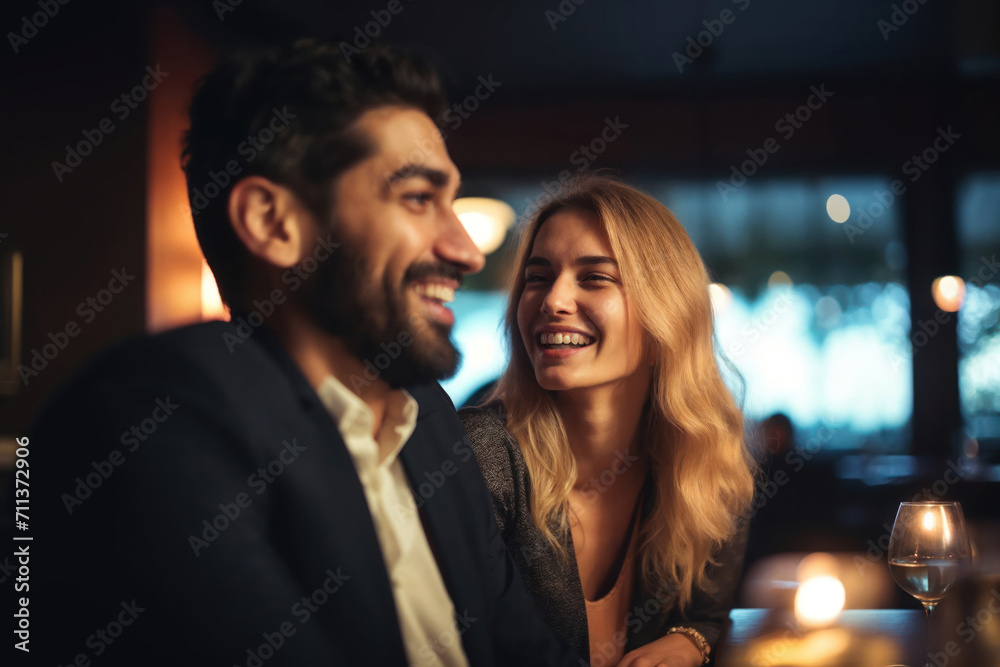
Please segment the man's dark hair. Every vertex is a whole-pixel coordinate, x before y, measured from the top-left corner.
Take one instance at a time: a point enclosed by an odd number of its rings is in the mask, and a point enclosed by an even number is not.
[[[331,182],[341,173],[368,156],[375,149],[367,138],[350,127],[368,109],[396,105],[418,108],[440,124],[447,105],[438,76],[426,61],[386,46],[371,46],[347,60],[337,46],[312,40],[301,40],[284,46],[239,53],[225,58],[202,80],[190,107],[191,126],[186,135],[182,159],[197,237],[207,261],[216,278],[223,301],[233,308],[244,305],[248,253],[230,225],[226,206],[232,186],[244,176],[259,175],[292,188],[315,214],[323,216],[330,208]]]

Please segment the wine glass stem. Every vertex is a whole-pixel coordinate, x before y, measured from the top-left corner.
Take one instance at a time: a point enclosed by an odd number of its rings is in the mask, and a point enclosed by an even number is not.
[[[932,614],[937,604],[937,601],[933,602],[921,602],[924,608],[927,624],[927,628],[925,635],[926,656],[929,658],[931,654],[931,626],[930,628]],[[930,667],[930,663],[924,663],[929,667]]]

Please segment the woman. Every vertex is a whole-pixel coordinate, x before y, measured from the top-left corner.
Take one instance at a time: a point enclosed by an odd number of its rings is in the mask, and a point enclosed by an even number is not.
[[[589,175],[540,208],[523,233],[505,321],[511,362],[484,405],[459,412],[493,496],[496,517],[511,553],[547,621],[595,665],[696,665],[706,663],[735,596],[746,542],[746,516],[753,494],[754,463],[744,442],[742,414],[724,384],[714,356],[713,324],[706,269],[685,231],[665,206],[630,186],[606,177]]]

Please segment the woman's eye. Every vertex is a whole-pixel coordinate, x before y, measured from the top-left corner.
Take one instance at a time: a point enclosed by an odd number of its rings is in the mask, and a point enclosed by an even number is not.
[[[584,282],[589,281],[599,281],[614,282],[614,278],[601,274],[588,274],[580,280]],[[526,283],[546,281],[550,279],[546,275],[537,273],[526,275],[525,279]]]

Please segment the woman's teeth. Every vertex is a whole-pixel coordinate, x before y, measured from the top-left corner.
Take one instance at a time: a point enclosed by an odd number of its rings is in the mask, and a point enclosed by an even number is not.
[[[583,334],[573,333],[554,333],[542,332],[539,337],[540,342],[542,346],[580,347],[589,345],[593,342],[593,338]]]
[[[445,285],[436,284],[419,284],[415,286],[415,290],[419,295],[444,302],[452,302],[454,299],[455,290]]]

